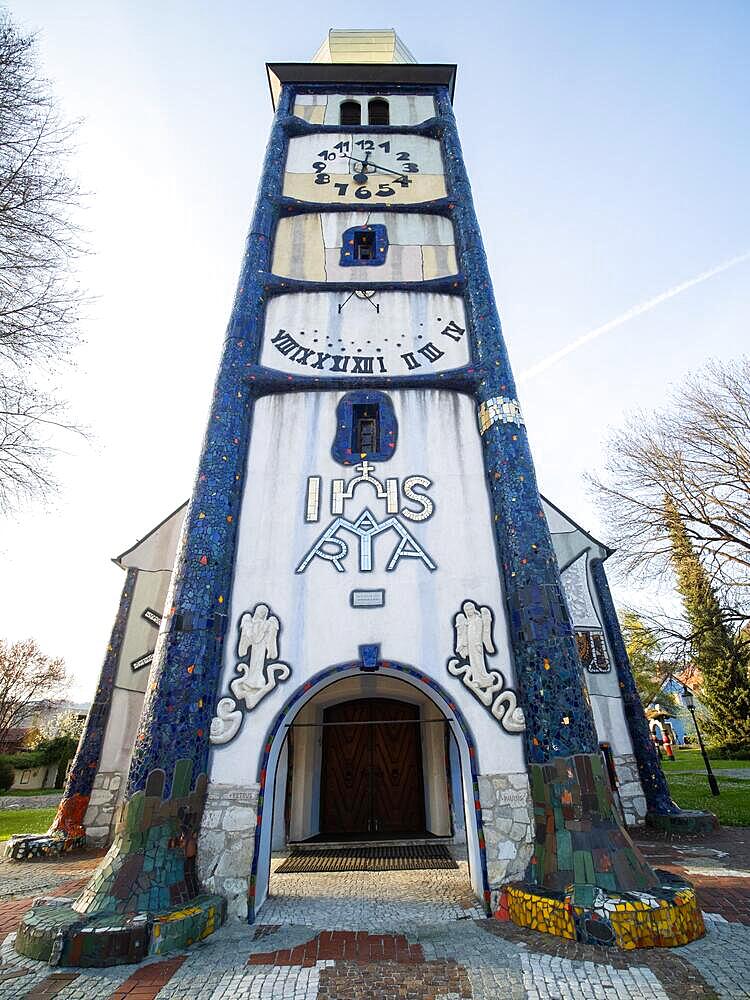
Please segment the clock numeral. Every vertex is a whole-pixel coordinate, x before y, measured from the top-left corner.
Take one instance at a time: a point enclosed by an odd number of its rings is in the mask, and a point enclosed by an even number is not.
[[[408,173],[415,173],[420,171],[418,165],[412,162],[408,162],[403,165],[403,170]]]
[[[407,152],[401,152],[395,155],[398,161],[411,161],[411,154]]]
[[[355,145],[365,151],[372,151],[375,145],[373,141],[368,139],[357,141]]]
[[[344,197],[348,188],[348,183],[335,183],[335,187],[337,191],[338,197]]]
[[[317,154],[319,157],[321,159],[330,161],[335,159],[337,154],[334,152],[326,149],[321,151]]]
[[[356,198],[361,199],[368,199],[372,197],[372,193],[367,187],[363,186],[358,186],[354,193]]]
[[[387,142],[379,143],[377,147],[383,149],[386,153],[390,152],[391,145],[389,141],[385,141]]]
[[[349,150],[350,146],[349,141],[342,141],[334,145],[333,149],[337,150],[342,153]]]
[[[326,162],[322,161],[315,161],[312,165],[314,170],[317,172],[325,171],[327,167]]]
[[[315,177],[315,184],[326,184],[330,183],[331,179],[329,174],[325,173],[318,173]]]
[[[408,188],[411,183],[411,179],[404,176],[396,178],[393,182],[399,184],[404,188]]]
[[[380,183],[378,190],[375,194],[380,197],[389,197],[395,195],[395,189],[386,183]]]
[[[446,353],[435,346],[431,341],[423,347],[418,349],[418,353],[422,354],[430,362],[434,363],[442,357]]]

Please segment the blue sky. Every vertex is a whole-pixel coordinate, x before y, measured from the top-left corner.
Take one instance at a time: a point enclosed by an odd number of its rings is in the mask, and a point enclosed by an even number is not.
[[[34,634],[48,652],[64,654],[84,696],[93,690],[122,584],[122,574],[110,562],[190,493],[222,335],[228,317],[271,115],[264,65],[266,60],[308,61],[330,27],[395,27],[419,61],[459,63],[455,106],[513,367],[517,375],[574,339],[654,295],[750,248],[748,97],[750,93],[750,6],[743,2],[449,4],[444,0],[417,0],[377,12],[350,4],[191,2],[10,0],[9,11],[20,26],[38,33],[40,59],[67,116],[83,119],[73,168],[90,196],[84,218],[92,253],[81,265],[81,281],[93,297],[75,370],[60,377],[78,419],[93,429],[92,444],[73,443],[57,467],[63,489],[51,508],[31,508],[0,526],[0,634],[13,638]],[[661,406],[669,387],[709,359],[735,357],[750,344],[750,261],[744,261],[588,344],[520,386],[541,489],[586,527],[603,536],[581,475],[601,465],[603,439],[631,410]]]

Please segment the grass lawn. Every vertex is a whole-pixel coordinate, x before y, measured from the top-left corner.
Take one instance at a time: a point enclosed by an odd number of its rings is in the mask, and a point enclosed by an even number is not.
[[[679,771],[697,769],[703,771],[705,766],[699,749],[684,749],[674,748],[675,761],[669,760],[666,756],[662,756],[662,765],[665,772]],[[709,750],[709,757],[713,771],[719,771],[723,769],[750,769],[750,760],[735,760],[714,758]]]
[[[21,833],[46,833],[56,813],[56,807],[43,808],[11,810],[0,810],[0,841],[7,840],[12,834]]]
[[[710,792],[705,773],[695,774],[666,774],[673,799],[680,806],[686,809],[698,809],[714,813],[721,824],[729,826],[750,826],[750,781],[725,777],[717,769],[716,776],[721,795],[714,797]]]

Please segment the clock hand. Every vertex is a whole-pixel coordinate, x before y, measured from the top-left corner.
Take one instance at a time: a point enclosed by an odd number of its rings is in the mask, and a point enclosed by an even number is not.
[[[381,171],[393,174],[401,178],[405,177],[405,174],[380,165],[368,160],[364,160],[350,156],[346,157],[356,163],[360,163],[364,166],[370,166],[375,168],[375,172]],[[368,152],[367,157],[371,154]]]

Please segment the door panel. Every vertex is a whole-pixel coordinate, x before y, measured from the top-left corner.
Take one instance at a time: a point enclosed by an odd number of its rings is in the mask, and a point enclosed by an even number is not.
[[[421,736],[418,707],[394,701],[382,700],[374,704],[375,717],[380,720],[398,720],[401,724],[391,725],[385,724],[372,726],[372,740],[373,790],[372,813],[374,829],[377,833],[402,833],[424,831],[424,798],[421,761]],[[405,724],[412,720],[415,724]]]
[[[370,824],[370,726],[342,724],[323,726],[323,771],[321,779],[321,833],[367,834]],[[367,701],[352,701],[326,709],[324,713],[324,723],[369,722],[370,715]]]
[[[392,699],[359,699],[331,707],[324,712],[323,743],[323,764],[321,780],[321,832],[328,835],[343,834],[385,834],[416,833],[424,831],[424,796],[419,708]],[[355,725],[350,723],[375,723],[368,725]]]

